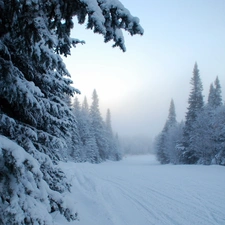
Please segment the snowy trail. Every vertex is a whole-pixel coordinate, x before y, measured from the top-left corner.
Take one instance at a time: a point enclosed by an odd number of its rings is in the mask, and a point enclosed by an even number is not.
[[[81,164],[67,163],[60,164],[72,183],[72,193],[68,195],[68,201],[70,199],[72,207],[76,207],[80,220],[68,223],[58,216],[56,224],[65,225],[69,224],[86,225],[191,225],[225,225],[225,180],[224,175],[225,171],[225,167],[218,166],[174,165],[161,165],[156,162],[154,156],[149,155],[147,156],[135,156],[126,158],[119,162],[107,162],[96,165],[85,163]]]

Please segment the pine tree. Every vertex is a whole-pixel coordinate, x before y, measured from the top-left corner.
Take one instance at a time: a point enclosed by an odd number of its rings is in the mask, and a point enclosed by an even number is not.
[[[203,145],[208,144],[208,146],[204,148],[202,148],[206,150],[202,152],[200,148],[199,151],[201,155],[200,163],[207,164],[212,164],[210,163],[219,164],[225,164],[224,155],[225,157],[225,152],[223,149],[225,137],[225,133],[223,132],[224,116],[222,104],[221,88],[220,83],[218,77],[216,77],[216,79],[214,83],[215,87],[214,88],[213,83],[210,87],[210,89],[208,101],[208,106],[205,110],[205,111],[206,116],[198,119],[202,122],[199,126],[201,131],[200,135],[205,136],[198,142],[205,144]],[[213,87],[213,93],[211,89],[211,87],[212,85]],[[205,141],[203,143],[203,139],[204,137]],[[200,120],[204,120],[203,122]],[[209,125],[206,127],[204,126]]]
[[[173,151],[175,151],[175,143],[173,147],[169,148],[169,143],[171,146],[172,138],[172,134],[171,136],[172,131],[173,133],[175,132],[174,130],[177,125],[176,116],[175,107],[173,99],[172,98],[169,109],[169,114],[166,122],[162,131],[158,136],[156,140],[155,148],[156,150],[157,159],[163,164],[169,163],[171,160],[171,155],[173,155]]]
[[[210,85],[210,87],[208,99],[208,106],[213,109],[214,109],[218,107],[222,106],[222,102],[221,87],[218,77],[216,77],[216,79],[213,86],[213,84]],[[214,86],[215,84],[215,88]]]
[[[194,135],[192,135],[192,139],[189,146],[189,149],[193,149],[191,150],[194,151],[195,155],[198,160],[197,163],[202,164],[211,164],[211,162],[215,154],[215,150],[214,135],[215,131],[214,128],[213,123],[215,115],[215,111],[208,107],[204,107],[204,108],[198,115],[195,122],[193,127],[194,129]]]
[[[0,150],[1,175],[0,184],[1,188],[0,193],[1,198],[0,207],[0,224],[54,224],[49,214],[55,211],[60,211],[68,220],[75,219],[75,213],[69,210],[60,193],[69,189],[64,175],[54,163],[64,158],[69,147],[67,142],[71,137],[71,131],[76,131],[76,121],[63,96],[68,95],[72,96],[80,91],[70,86],[72,81],[68,79],[70,75],[59,55],[69,56],[71,47],[83,42],[70,37],[70,32],[73,27],[73,17],[77,15],[78,23],[82,24],[88,19],[87,28],[104,35],[105,42],[113,40],[114,46],[118,46],[125,52],[124,40],[121,29],[128,31],[131,35],[144,33],[137,18],[131,16],[128,10],[118,1],[99,1],[95,0],[82,2],[78,0],[66,1],[33,1],[29,0],[13,1],[0,0],[0,7],[0,132],[2,136]],[[22,201],[13,201],[15,196],[27,196],[28,200],[21,197]],[[35,209],[44,208],[49,217],[42,215],[40,211]],[[9,188],[18,184],[18,189]],[[19,157],[21,152],[25,157]],[[38,190],[44,188],[40,194]],[[32,180],[31,186],[27,186]]]
[[[64,214],[68,214],[66,219],[75,218],[71,214],[59,193],[65,191],[68,187],[64,174],[57,167],[52,164],[52,159],[55,163],[60,159],[64,159],[66,149],[67,149],[66,141],[69,135],[74,119],[71,112],[66,105],[64,101],[62,101],[64,94],[72,95],[78,91],[69,85],[73,82],[65,77],[69,75],[59,55],[55,54],[53,47],[53,35],[48,23],[48,9],[43,8],[38,2],[20,1],[4,1],[1,17],[1,27],[4,31],[0,37],[0,109],[0,134],[1,134],[16,142],[21,147],[21,153],[24,149],[30,156],[19,163],[14,155],[15,149],[10,149],[7,153],[3,147],[2,162],[6,172],[4,178],[8,182],[4,182],[0,194],[3,199],[7,196],[5,201],[1,202],[1,208],[8,207],[7,211],[4,210],[0,217],[1,224],[33,224],[38,222],[41,224],[50,224],[41,214],[32,214],[31,209],[41,204],[46,208],[46,212],[50,213],[58,210]],[[22,185],[19,189],[11,190],[10,186],[13,182],[20,183],[23,179],[23,184],[28,177],[23,177],[20,171],[24,170],[30,171],[34,179],[31,187],[39,186],[39,180],[44,179],[40,182],[46,182],[44,195],[37,198],[33,197],[31,207],[25,208],[26,201],[19,201],[13,206],[10,204],[14,196],[32,193],[31,197],[39,194],[35,188],[27,189],[26,185]],[[40,175],[36,178],[36,173],[31,169],[35,167],[40,170]],[[21,212],[21,216],[16,216],[13,212],[15,209]],[[33,165],[38,162],[38,167]],[[3,193],[4,189],[9,191]],[[58,191],[58,195],[53,193]],[[31,160],[33,156],[35,160]]]
[[[75,130],[71,133],[72,137],[72,144],[70,148],[70,155],[75,162],[80,162],[84,161],[85,157],[85,153],[82,147],[81,134],[82,121],[81,119],[82,115],[80,102],[79,101],[77,97],[75,97],[72,107],[72,111],[73,111],[75,117],[76,125],[77,129]]]
[[[169,113],[168,118],[163,129],[166,133],[170,128],[175,126],[177,124],[176,117],[175,107],[173,99],[172,98],[169,109]]]
[[[102,118],[99,108],[99,101],[98,96],[96,90],[93,91],[92,100],[92,104],[90,110],[91,122],[92,128],[94,132],[94,136],[97,144],[100,157],[102,160],[106,160],[108,156],[108,148],[105,130],[105,125]]]
[[[91,117],[89,107],[87,102],[87,98],[85,97],[82,105],[81,114],[82,115],[81,120],[82,121],[81,134],[80,133],[82,144],[83,142],[83,147],[86,154],[86,159],[84,160],[93,163],[99,163],[101,160],[99,154],[99,152],[95,137],[94,132],[95,128],[93,127],[92,126],[91,121]]]
[[[169,159],[167,154],[166,156],[166,134],[165,132],[161,132],[156,138],[155,140],[154,147],[156,153],[157,159],[161,164],[165,164],[169,163]]]
[[[193,71],[193,77],[191,78],[191,82],[192,88],[189,96],[188,103],[189,103],[188,110],[186,114],[186,119],[184,129],[184,135],[183,142],[184,150],[183,152],[181,161],[183,161],[183,163],[196,163],[198,159],[196,155],[195,154],[195,150],[190,148],[189,146],[191,145],[192,137],[194,134],[194,127],[196,119],[198,115],[202,110],[204,105],[202,92],[203,90],[202,84],[197,63],[195,63]]]
[[[212,123],[211,121],[212,127],[212,138],[213,146],[212,150],[213,156],[212,154],[212,159],[211,163],[213,164],[217,164],[225,166],[225,147],[224,149],[225,143],[225,132],[224,128],[225,120],[225,106],[221,106],[221,107],[216,108],[215,112],[215,116],[213,118]]]
[[[218,78],[218,77],[217,75],[215,82],[214,81],[215,87],[215,104],[214,102],[215,107],[217,107],[222,106],[223,102],[222,104],[222,100],[221,87],[220,82]]]
[[[190,121],[190,123],[196,119],[197,115],[202,109],[204,105],[203,97],[202,93],[203,89],[202,84],[199,73],[199,71],[197,63],[195,63],[193,71],[193,77],[191,78],[191,82],[192,88],[189,96],[188,103],[189,103],[188,110],[186,114],[186,122],[185,127]]]
[[[214,83],[210,85],[207,107],[204,107],[204,110],[198,115],[197,120],[195,126],[195,131],[196,135],[192,139],[191,147],[196,150],[195,151],[199,158],[198,163],[205,164],[210,164],[214,161],[215,164],[219,160],[215,160],[215,156],[218,152],[219,146],[224,142],[223,133],[220,129],[220,125],[218,123],[218,114],[220,114],[220,109],[219,109],[222,105],[221,86],[218,77],[217,77]],[[223,117],[223,114],[220,115]],[[220,132],[217,131],[220,130]]]

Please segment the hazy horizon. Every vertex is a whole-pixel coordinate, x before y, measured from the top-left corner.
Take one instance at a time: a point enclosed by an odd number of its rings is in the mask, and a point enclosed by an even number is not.
[[[191,86],[190,85],[194,63],[198,63],[205,96],[204,100],[207,102],[209,87],[218,75],[222,88],[223,102],[225,98],[225,75],[225,66],[224,62],[225,54],[225,29],[224,25],[225,17],[224,11],[225,7],[225,1],[221,0],[214,1],[208,0],[191,1],[167,0],[145,2],[144,0],[134,1],[122,0],[121,2],[129,9],[132,15],[139,17],[141,24],[145,31],[143,36],[131,36],[124,33],[127,52],[123,52],[117,48],[111,48],[112,43],[104,43],[102,36],[85,29],[85,25],[80,26],[76,22],[71,36],[86,41],[86,44],[73,49],[71,55],[64,60],[74,82],[73,86],[79,89],[82,94],[78,98],[82,102],[85,95],[91,104],[92,91],[96,88],[99,98],[102,117],[105,118],[107,108],[111,109],[113,130],[121,136],[128,135],[132,136],[139,135],[145,135],[153,137],[160,132],[167,118],[171,99],[174,99],[177,117],[178,121],[184,120]]]

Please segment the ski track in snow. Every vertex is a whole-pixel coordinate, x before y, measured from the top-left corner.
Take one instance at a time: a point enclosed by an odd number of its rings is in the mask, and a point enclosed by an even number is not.
[[[77,210],[79,217],[79,221],[74,221],[69,223],[56,214],[56,225],[65,225],[69,224],[76,225],[225,225],[225,180],[224,175],[225,171],[225,167],[219,166],[185,165],[159,165],[151,154],[145,156],[134,156],[128,157],[119,162],[114,162],[108,161],[101,164],[77,163],[62,163],[60,164],[70,180],[72,184],[71,192],[66,196],[70,199],[72,206]]]

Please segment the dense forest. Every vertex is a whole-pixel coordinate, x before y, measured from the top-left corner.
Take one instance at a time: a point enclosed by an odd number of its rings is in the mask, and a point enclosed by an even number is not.
[[[87,113],[87,106],[84,102],[82,109],[85,113],[83,115],[90,119],[90,123],[85,124],[85,119],[77,118],[80,110],[78,102],[75,103],[74,113],[68,105],[68,96],[73,96],[81,91],[71,86],[72,82],[68,71],[60,55],[70,56],[70,49],[80,43],[85,43],[79,39],[70,37],[71,30],[74,26],[73,17],[77,18],[79,24],[84,24],[95,33],[102,34],[105,42],[113,41],[113,47],[119,47],[122,51],[126,51],[122,30],[126,31],[132,35],[143,34],[143,30],[139,23],[138,18],[132,16],[128,10],[117,0],[80,0],[62,1],[56,0],[52,1],[38,0],[0,0],[0,144],[0,224],[28,225],[30,224],[49,225],[54,223],[52,218],[51,213],[58,211],[69,221],[78,218],[74,207],[70,207],[63,197],[63,193],[70,190],[70,185],[65,175],[57,165],[60,160],[65,160],[68,156],[68,152],[77,161],[84,161],[99,162],[108,158],[113,159],[118,159],[118,154],[111,154],[114,143],[110,141],[110,111],[105,125],[99,116],[98,101],[95,91],[93,95],[93,103],[89,113]],[[103,129],[107,133],[108,145],[102,135]],[[86,154],[81,153],[82,148]],[[95,132],[91,126],[95,126]],[[79,123],[83,123],[81,127]]]
[[[213,164],[225,165],[225,132],[224,128],[225,120],[225,107],[222,100],[221,87],[218,76],[210,86],[207,103],[204,103],[202,92],[203,88],[197,63],[194,64],[193,75],[190,82],[191,86],[190,94],[188,100],[188,106],[184,122],[177,122],[176,118],[175,105],[173,100],[171,100],[168,117],[162,131],[157,137],[154,144],[154,148],[158,159],[162,164],[170,163],[177,164],[196,164],[196,163],[208,165]]]
[[[111,124],[111,114],[109,109],[107,110],[105,122],[103,119],[100,112],[99,107],[99,102],[98,95],[95,89],[92,96],[92,103],[90,107],[88,105],[87,99],[85,96],[82,105],[80,103],[77,97],[75,99],[73,103],[68,103],[76,119],[77,123],[77,131],[73,138],[77,141],[71,145],[69,151],[67,155],[72,161],[79,162],[85,162],[98,163],[107,160],[121,160],[121,152],[118,138],[113,132]]]

